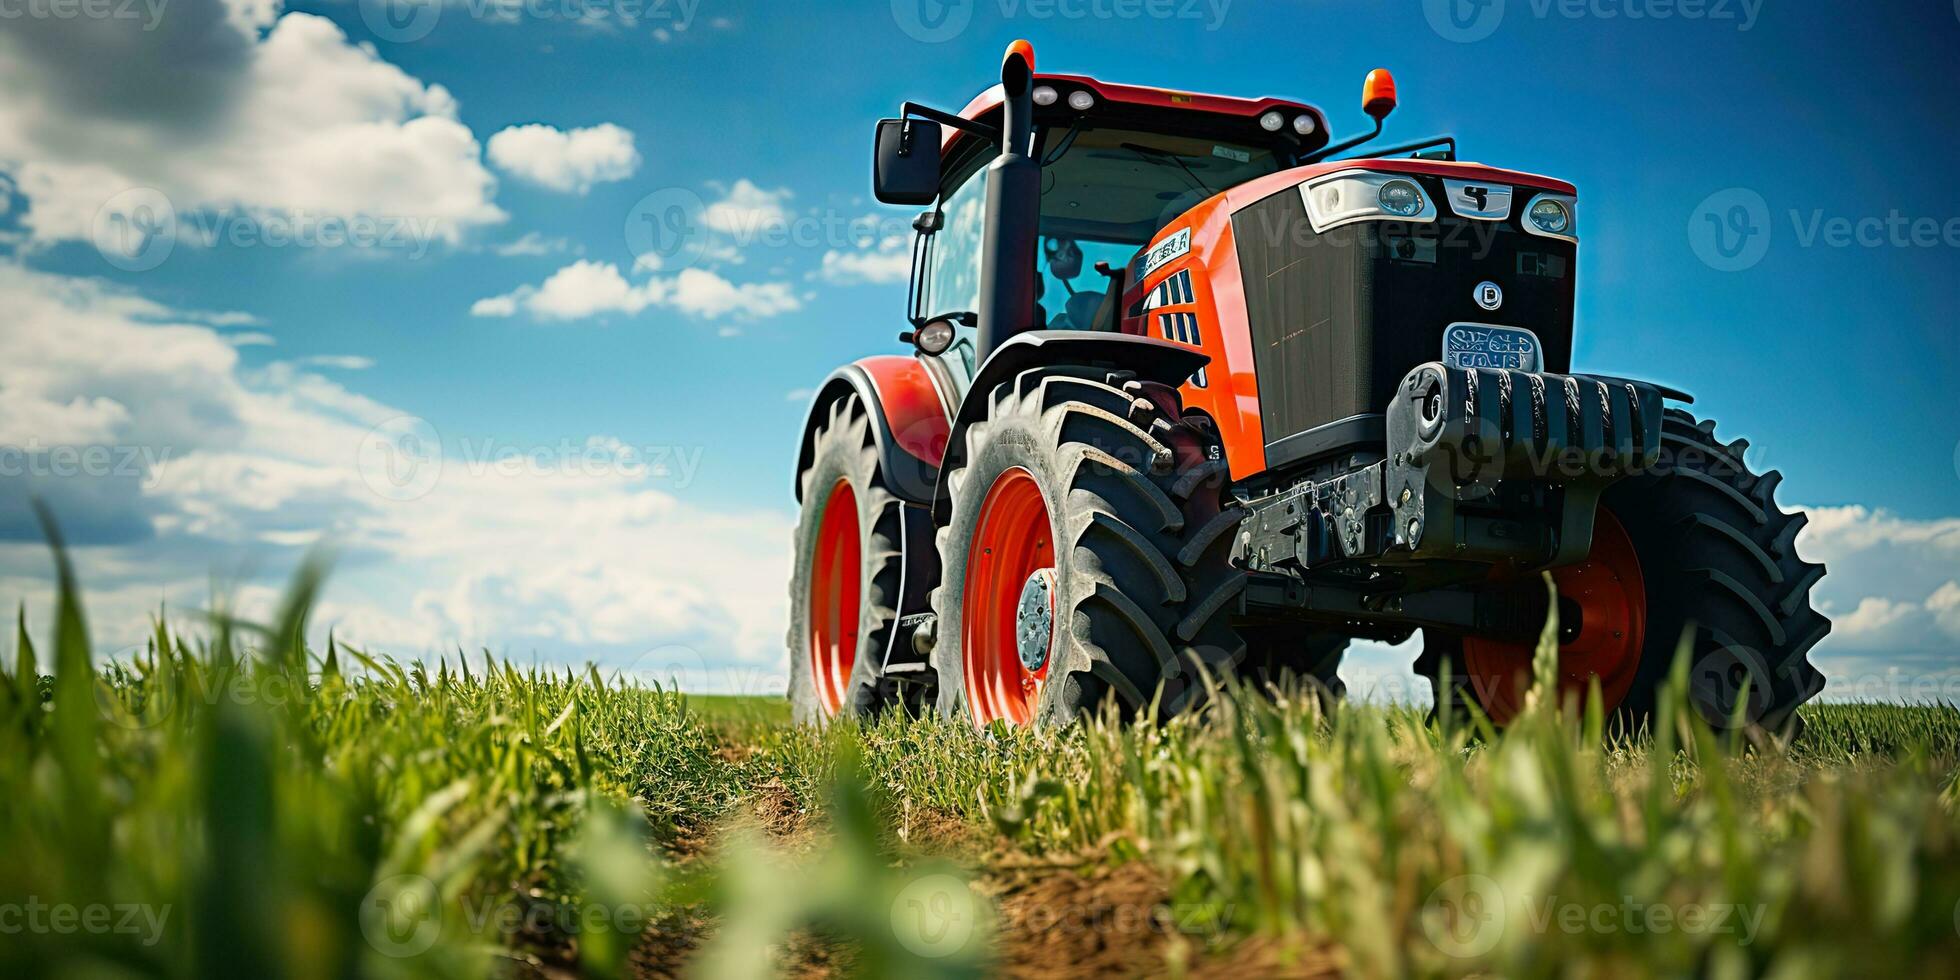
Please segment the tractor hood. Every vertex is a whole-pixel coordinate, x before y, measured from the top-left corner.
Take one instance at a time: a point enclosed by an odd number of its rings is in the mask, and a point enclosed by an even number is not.
[[[1201,347],[1211,335],[1230,345],[1243,344],[1252,375],[1200,373],[1198,399],[1217,398],[1221,415],[1246,395],[1258,398],[1259,424],[1241,438],[1264,449],[1264,458],[1242,465],[1246,452],[1233,454],[1234,472],[1318,459],[1324,453],[1375,440],[1394,385],[1422,362],[1559,373],[1570,371],[1577,236],[1575,188],[1563,180],[1469,163],[1403,157],[1322,162],[1270,174],[1216,194],[1165,225],[1135,259],[1124,295],[1123,329]]]

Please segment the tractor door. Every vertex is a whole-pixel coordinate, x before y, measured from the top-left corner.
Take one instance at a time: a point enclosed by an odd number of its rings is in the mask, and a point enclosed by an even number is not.
[[[911,315],[914,323],[950,316],[957,324],[957,338],[948,351],[925,359],[952,388],[955,405],[964,398],[978,367],[978,334],[972,319],[979,306],[982,246],[988,163],[994,154],[990,148],[960,155],[948,163],[938,211],[937,231],[921,232],[923,240],[915,251],[919,267],[915,268]]]

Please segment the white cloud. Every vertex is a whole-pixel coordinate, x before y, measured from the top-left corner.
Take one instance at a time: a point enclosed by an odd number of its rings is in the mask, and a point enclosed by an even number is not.
[[[664,287],[653,281],[637,286],[631,285],[614,264],[587,260],[579,260],[557,271],[536,287],[524,286],[511,293],[478,301],[472,308],[472,315],[497,317],[513,315],[521,308],[539,320],[576,320],[609,313],[635,314],[657,301]]]
[[[530,231],[515,240],[494,246],[493,250],[496,255],[504,257],[517,257],[540,256],[567,251],[571,246],[564,238],[547,238],[536,231]]]
[[[367,370],[376,364],[372,358],[355,355],[315,355],[300,359],[299,363],[304,365],[349,370]]]
[[[456,102],[442,86],[425,84],[381,59],[371,45],[353,45],[336,24],[322,17],[294,12],[272,21],[276,3],[254,0],[221,7],[212,0],[181,0],[154,32],[69,31],[16,21],[0,42],[0,165],[11,171],[30,204],[22,223],[36,240],[88,239],[98,212],[116,196],[136,186],[160,190],[181,217],[193,212],[234,212],[261,218],[274,215],[410,221],[423,237],[454,241],[466,230],[506,218],[491,200],[496,181],[480,163],[478,142],[456,116]]]
[[[515,315],[517,311],[520,292],[481,299],[474,302],[469,310],[472,317],[496,318],[507,318]]]
[[[765,190],[746,178],[737,180],[722,199],[706,206],[702,213],[702,221],[710,230],[734,236],[739,244],[747,245],[771,229],[786,228],[791,219],[786,203],[792,195],[789,189]]]
[[[1812,593],[1821,611],[1833,620],[1833,631],[1814,651],[1813,660],[1831,681],[1825,694],[1833,698],[1916,698],[1934,695],[1960,698],[1960,517],[1911,519],[1880,509],[1851,505],[1805,508],[1811,520],[1796,542],[1805,559],[1824,563],[1829,571]]]
[[[852,251],[830,250],[824,254],[819,274],[822,279],[833,284],[891,284],[906,282],[911,272],[911,255],[903,238],[889,235],[875,249],[869,248]]]
[[[713,318],[733,314],[747,318],[763,318],[797,310],[802,305],[787,283],[777,282],[734,284],[707,270],[689,268],[681,271],[671,285],[670,304],[694,317]]]
[[[642,162],[631,132],[610,122],[596,126],[563,131],[547,125],[533,124],[509,127],[493,135],[487,143],[488,158],[499,168],[529,182],[560,192],[587,193],[594,184],[628,179]]]
[[[42,490],[68,531],[88,594],[92,630],[105,652],[140,642],[150,614],[166,603],[175,620],[210,603],[210,574],[257,573],[237,582],[241,613],[263,616],[301,548],[317,539],[336,546],[343,557],[316,618],[316,632],[379,651],[411,656],[481,648],[573,664],[589,659],[652,676],[682,673],[707,686],[760,692],[780,689],[786,558],[790,521],[781,513],[719,509],[687,499],[703,447],[635,449],[610,438],[567,433],[571,456],[457,425],[429,426],[427,494],[407,501],[379,494],[362,456],[403,412],[286,361],[250,371],[218,330],[173,318],[169,310],[106,286],[0,265],[0,306],[8,310],[10,328],[0,332],[0,418],[34,430],[6,432],[5,438],[67,436],[146,448],[162,461],[130,481],[68,477],[52,488],[0,480],[0,596],[26,600],[37,632],[48,624],[48,558],[24,506],[27,493]]]
[[[470,312],[478,317],[508,317],[522,311],[541,321],[570,321],[611,314],[635,315],[652,306],[668,307],[697,318],[712,319],[731,315],[747,319],[758,319],[798,310],[802,302],[787,282],[733,283],[707,270],[688,268],[671,277],[654,276],[634,285],[613,263],[580,260],[558,270],[538,286],[522,286],[512,292],[475,301]],[[636,273],[644,266],[636,262]],[[657,262],[644,267],[658,268]]]

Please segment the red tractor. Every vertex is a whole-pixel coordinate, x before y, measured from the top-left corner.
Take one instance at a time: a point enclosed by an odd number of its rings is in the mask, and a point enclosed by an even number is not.
[[[1689,396],[1658,384],[1570,371],[1578,233],[1575,187],[1558,179],[1457,161],[1450,137],[1343,158],[1379,132],[1397,97],[1387,71],[1369,73],[1362,100],[1374,131],[1333,144],[1321,110],[1298,102],[1193,94],[1036,72],[1030,45],[1009,47],[999,81],[955,115],[911,103],[876,127],[875,195],[884,203],[931,206],[916,219],[905,355],[868,356],[833,372],[816,394],[800,444],[795,492],[801,504],[791,596],[791,698],[801,720],[930,706],[977,723],[1065,723],[1112,700],[1125,716],[1177,714],[1203,700],[1207,675],[1311,678],[1338,695],[1337,667],[1352,637],[1398,642],[1422,631],[1417,671],[1431,679],[1440,710],[1473,703],[1500,724],[1519,711],[1555,581],[1562,690],[1581,696],[1596,683],[1606,710],[1633,726],[1648,716],[1678,650],[1687,643],[1694,697],[1710,720],[1787,733],[1823,681],[1806,656],[1830,626],[1809,601],[1823,568],[1799,559],[1793,541],[1804,520],[1773,502],[1779,474],[1749,471],[1742,441],[1727,443],[1681,408]]]

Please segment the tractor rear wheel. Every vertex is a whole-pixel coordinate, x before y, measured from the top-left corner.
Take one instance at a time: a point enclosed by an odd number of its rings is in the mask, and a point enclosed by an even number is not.
[[[825,420],[814,433],[811,465],[799,475],[802,498],[790,591],[791,618],[787,641],[790,657],[789,696],[797,723],[822,722],[841,715],[866,715],[885,707],[890,698],[879,683],[879,668],[894,626],[901,572],[899,500],[888,491],[880,469],[865,404],[853,394],[831,404]]]
[[[1564,614],[1579,621],[1565,624],[1560,653],[1561,697],[1584,697],[1593,677],[1598,677],[1605,709],[1626,731],[1651,719],[1684,635],[1689,648],[1689,697],[1708,724],[1726,730],[1739,719],[1743,727],[1791,737],[1798,727],[1797,709],[1822,689],[1824,678],[1808,661],[1808,652],[1828,631],[1831,623],[1813,608],[1809,593],[1825,569],[1798,557],[1793,541],[1808,519],[1802,512],[1787,515],[1773,501],[1780,473],[1755,474],[1744,463],[1745,441],[1724,444],[1715,439],[1714,423],[1671,408],[1664,419],[1662,461],[1652,472],[1616,483],[1603,497],[1588,560],[1553,572]],[[1500,725],[1516,714],[1529,681],[1531,647],[1427,632],[1418,670],[1430,679],[1439,712],[1474,703]],[[1446,665],[1451,679],[1447,692],[1440,679]]]
[[[1227,619],[1245,578],[1227,558],[1241,511],[1222,507],[1226,470],[1201,422],[1185,417],[1175,389],[1093,369],[1049,368],[1026,371],[988,393],[988,414],[965,432],[965,457],[948,471],[951,517],[937,533],[943,578],[931,597],[939,628],[933,655],[940,712],[982,725],[993,722],[1065,724],[1112,701],[1124,718],[1145,716],[1154,702],[1159,718],[1190,710],[1205,698],[1204,674],[1234,669],[1245,647]]]

